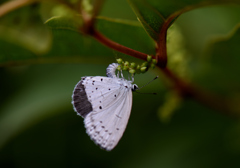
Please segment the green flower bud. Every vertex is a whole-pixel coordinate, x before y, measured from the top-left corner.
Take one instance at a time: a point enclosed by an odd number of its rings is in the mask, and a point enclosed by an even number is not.
[[[155,66],[157,63],[156,59],[152,59],[152,62]]]
[[[136,67],[136,63],[132,62],[130,65],[131,68],[135,68]]]
[[[124,64],[125,66],[129,66],[129,62],[127,60]]]
[[[146,72],[147,68],[148,67],[141,67],[140,71],[141,69],[141,72]]]
[[[129,73],[134,74],[136,71],[134,69],[130,69],[129,72]]]
[[[123,60],[120,58],[118,59],[116,59],[116,60],[118,64],[122,64]]]
[[[152,56],[148,55],[147,57],[147,61],[150,62],[152,61]]]
[[[152,70],[153,69],[155,68],[155,64],[152,63],[151,66]]]
[[[123,68],[124,71],[128,70],[129,67],[124,65]]]
[[[117,68],[117,70],[121,71],[122,67],[120,64]]]
[[[141,67],[147,67],[148,66],[148,62],[143,62],[145,63],[142,63]]]

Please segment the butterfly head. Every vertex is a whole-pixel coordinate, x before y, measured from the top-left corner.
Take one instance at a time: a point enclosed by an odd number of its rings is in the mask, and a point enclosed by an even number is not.
[[[139,87],[135,84],[133,84],[132,87],[132,91],[135,91],[139,89]]]

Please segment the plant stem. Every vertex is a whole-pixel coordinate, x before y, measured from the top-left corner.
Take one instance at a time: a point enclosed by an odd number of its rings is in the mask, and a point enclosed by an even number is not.
[[[167,45],[166,39],[167,35],[167,31],[172,22],[176,17],[174,14],[173,16],[169,17],[165,22],[162,27],[159,35],[159,39],[157,43],[157,49],[156,54],[157,62],[157,66],[161,68],[165,68],[167,65],[167,50],[166,43]]]
[[[92,31],[92,34],[89,34],[101,43],[110,48],[125,54],[141,59],[145,61],[146,61],[148,55],[144,53],[137,51],[122,45],[111,40],[106,37],[96,30]]]
[[[36,2],[36,0],[12,0],[14,1],[9,1],[4,3],[1,5],[0,6],[0,17],[1,17],[10,12],[14,10],[29,4]]]
[[[178,91],[180,95],[181,95],[186,98],[192,98],[196,100],[202,104],[206,105],[211,108],[216,110],[221,113],[224,114],[230,115],[229,111],[230,112],[231,111],[228,105],[227,101],[225,101],[221,98],[217,97],[217,96],[203,90],[198,87],[192,85],[186,82],[179,78],[174,74],[167,68],[163,68],[165,69],[161,69],[162,73],[169,79],[170,79],[174,86],[174,89]],[[231,113],[231,115],[236,115],[232,113]]]

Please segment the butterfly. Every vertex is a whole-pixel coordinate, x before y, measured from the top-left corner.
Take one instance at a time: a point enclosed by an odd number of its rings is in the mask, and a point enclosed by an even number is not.
[[[84,119],[84,123],[87,133],[94,142],[102,148],[108,151],[112,150],[118,143],[122,136],[126,128],[129,118],[131,112],[132,104],[132,91],[138,90],[138,86],[136,84],[132,84],[134,80],[126,80],[121,73],[121,77],[120,79],[119,74],[116,76],[115,72],[118,66],[118,63],[113,63],[108,66],[107,71],[107,77],[99,76],[88,76],[82,77],[73,90],[72,101],[73,106],[78,115],[82,116]]]

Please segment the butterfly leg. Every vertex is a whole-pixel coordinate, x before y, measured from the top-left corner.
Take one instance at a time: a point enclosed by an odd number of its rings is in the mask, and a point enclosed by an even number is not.
[[[122,70],[121,71],[121,77],[124,78]]]
[[[130,80],[130,73],[128,71],[128,80]]]
[[[117,73],[117,78],[119,78],[119,70]]]

